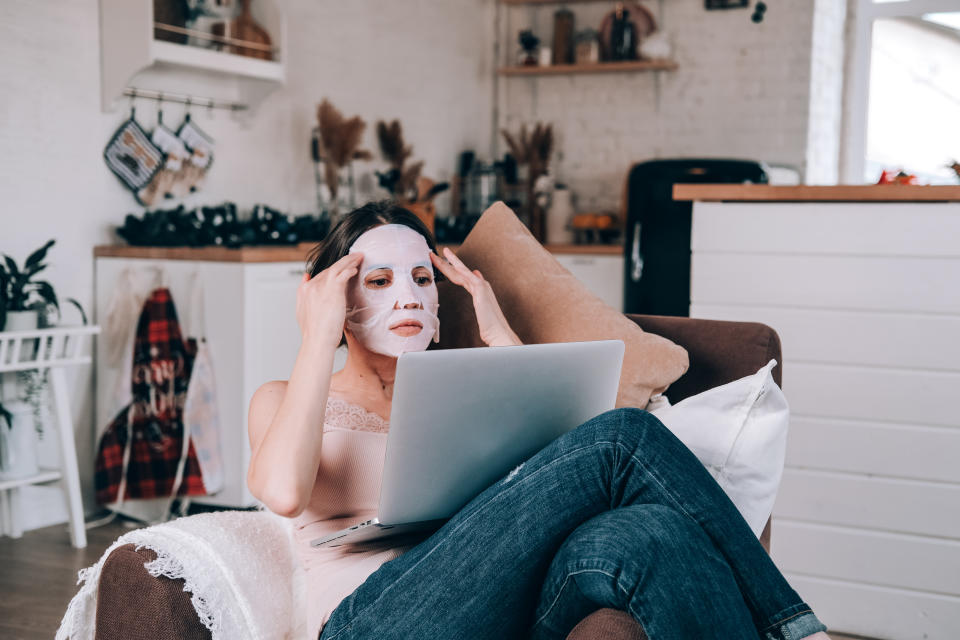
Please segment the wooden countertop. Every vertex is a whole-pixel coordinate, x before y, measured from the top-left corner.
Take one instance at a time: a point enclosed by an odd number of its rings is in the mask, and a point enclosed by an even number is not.
[[[817,186],[808,185],[782,186],[751,184],[675,184],[673,188],[673,200],[716,201],[831,202],[931,202],[960,201],[960,186],[944,185],[927,186],[907,185],[851,185]]]
[[[115,245],[98,246],[94,248],[94,257],[110,257],[152,259],[162,259],[252,263],[275,262],[303,262],[316,243],[302,243],[297,245],[285,246],[253,246],[234,249],[216,246],[202,247],[154,247]],[[622,245],[544,245],[553,254],[601,255],[621,256],[623,252]]]

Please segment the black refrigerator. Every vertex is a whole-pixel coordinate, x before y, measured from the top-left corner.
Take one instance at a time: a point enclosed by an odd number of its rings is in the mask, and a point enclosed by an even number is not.
[[[761,162],[729,159],[662,159],[638,163],[631,168],[628,178],[625,236],[624,312],[630,313],[689,317],[692,201],[673,201],[673,185],[679,183],[768,183],[767,174]]]

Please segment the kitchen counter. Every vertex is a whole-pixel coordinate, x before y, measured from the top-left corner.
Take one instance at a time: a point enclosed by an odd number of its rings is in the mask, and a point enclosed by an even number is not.
[[[116,245],[97,246],[94,250],[94,257],[101,257],[183,260],[225,262],[257,263],[272,262],[303,262],[316,243],[301,243],[297,245],[285,246],[252,246],[233,249],[218,246],[200,247],[155,247]],[[620,245],[571,245],[545,245],[548,251],[556,255],[584,255],[593,256],[600,255],[621,256],[624,248]],[[457,246],[448,245],[455,250]]]
[[[957,582],[948,585],[937,570],[960,560],[960,512],[941,509],[941,504],[957,504],[960,491],[955,452],[960,450],[960,421],[953,400],[960,385],[960,244],[960,186],[795,186],[686,184],[674,186],[674,199],[692,201],[690,317],[757,322],[773,327],[780,336],[790,416],[785,462],[773,514],[776,527],[772,559],[805,601],[834,627],[863,635],[882,628],[886,637],[950,637],[960,621],[960,609],[952,600],[948,611],[940,594],[957,591]],[[877,612],[867,629],[861,611]],[[945,627],[926,625],[927,621],[944,621]]]
[[[960,186],[944,185],[928,186],[906,185],[849,185],[815,186],[811,185],[779,186],[752,184],[675,184],[673,190],[674,200],[713,201],[804,202],[939,202],[960,201]]]

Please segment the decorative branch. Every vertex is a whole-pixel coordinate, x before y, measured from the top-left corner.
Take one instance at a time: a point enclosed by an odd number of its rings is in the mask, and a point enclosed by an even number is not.
[[[318,117],[321,146],[321,154],[324,161],[325,181],[331,193],[331,201],[336,202],[340,170],[354,160],[371,160],[372,156],[371,152],[359,148],[366,125],[365,121],[358,115],[348,119],[325,98],[318,107]]]
[[[536,181],[547,173],[554,143],[552,125],[538,122],[529,135],[526,124],[522,125],[518,134],[512,134],[506,129],[500,130],[518,165],[525,164],[529,167],[526,186],[526,206],[530,229],[534,236],[541,242],[545,240],[544,212],[542,207],[538,206],[534,198]]]
[[[382,156],[390,164],[390,169],[385,172],[377,172],[380,185],[392,194],[396,199],[404,199],[412,201],[416,199],[416,185],[424,164],[423,160],[409,165],[405,165],[413,154],[412,146],[406,144],[403,135],[402,126],[397,119],[389,123],[378,121],[377,125],[377,136]]]
[[[549,163],[553,148],[553,138],[552,125],[537,122],[533,130],[528,136],[527,125],[522,125],[518,134],[514,135],[505,129],[500,130],[518,164],[529,164],[531,182],[548,171]]]

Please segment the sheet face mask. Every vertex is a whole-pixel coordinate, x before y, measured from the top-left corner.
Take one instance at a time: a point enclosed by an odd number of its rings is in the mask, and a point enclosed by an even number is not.
[[[423,235],[404,225],[389,224],[376,227],[362,234],[350,248],[349,253],[361,252],[364,256],[357,276],[352,278],[347,288],[346,327],[365,347],[374,352],[395,357],[405,352],[426,350],[432,338],[439,343],[438,292],[433,276],[434,272],[429,256],[430,250]],[[395,333],[389,329],[404,321],[420,322],[422,329],[414,335],[404,336]],[[367,279],[371,272],[381,269],[390,270],[382,275],[390,283],[385,286],[367,286]],[[419,283],[424,274],[423,269],[431,276],[429,286]],[[374,280],[381,276],[375,274]]]

